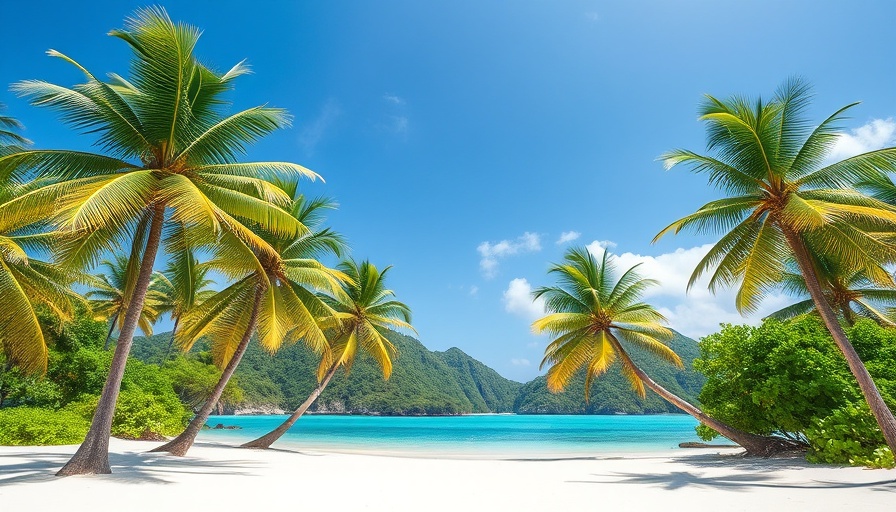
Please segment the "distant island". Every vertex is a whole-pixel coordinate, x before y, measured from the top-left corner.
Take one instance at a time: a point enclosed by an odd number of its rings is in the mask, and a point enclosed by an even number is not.
[[[543,376],[524,384],[506,378],[456,347],[442,352],[428,350],[420,341],[412,337],[393,332],[388,337],[400,349],[392,377],[386,382],[370,360],[361,357],[347,378],[341,370],[312,408],[313,413],[383,415],[450,415],[482,413],[553,414],[648,414],[679,413],[678,409],[651,393],[643,401],[633,393],[616,366],[593,384],[590,403],[584,401],[584,376],[580,374],[564,392],[555,395],[548,391]],[[244,391],[244,400],[238,404],[222,404],[218,412],[224,414],[276,414],[295,409],[308,395],[315,385],[314,377],[317,361],[301,344],[282,348],[275,356],[268,355],[257,343],[252,343],[236,373],[237,382]],[[686,363],[683,371],[634,351],[632,356],[665,387],[690,400],[696,400],[704,381],[703,376],[692,370],[692,362],[700,353],[695,340],[677,333],[670,345]],[[167,349],[170,333],[162,333],[151,337],[135,339],[132,355],[146,362],[159,362]]]

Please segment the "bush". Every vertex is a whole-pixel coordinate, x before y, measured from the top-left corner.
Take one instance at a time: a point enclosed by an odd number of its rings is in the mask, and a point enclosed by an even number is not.
[[[190,415],[174,394],[160,396],[137,389],[121,391],[117,403],[111,431],[112,436],[130,439],[152,438],[156,435],[170,436],[179,434],[185,427]],[[92,417],[100,397],[87,395],[65,407],[64,411],[78,416],[88,423]]]
[[[54,411],[47,409],[31,407],[17,407],[0,410],[0,445],[52,445],[75,444],[83,441],[89,427],[89,420],[75,413],[67,411]]]
[[[42,376],[28,375],[16,368],[12,368],[6,371],[0,370],[0,405],[5,407],[16,406],[27,406],[40,408],[53,409],[59,408],[62,404],[62,392],[56,383]],[[6,364],[0,356],[0,369]]]
[[[727,325],[718,333],[705,337],[700,343],[702,357],[695,362],[695,367],[706,374],[707,382],[699,396],[707,414],[738,428],[757,434],[779,434],[806,441],[810,445],[809,461],[891,468],[893,458],[845,360],[818,316],[806,315],[787,322],[770,320],[757,327]],[[847,330],[847,334],[890,408],[896,407],[896,329],[882,327],[864,318]],[[708,439],[719,434],[702,425],[697,430],[701,438]]]
[[[204,363],[198,360],[179,355],[164,364],[161,369],[182,402],[191,408],[197,409],[206,401],[219,381],[222,372],[213,365]],[[225,405],[236,405],[244,401],[244,392],[239,386],[236,378],[231,378],[224,389],[220,402]]]
[[[855,380],[821,320],[815,316],[804,316],[788,322],[770,320],[757,327],[725,325],[720,332],[707,336],[700,341],[701,357],[694,362],[694,367],[706,375],[707,381],[699,397],[705,411],[711,416],[742,430],[762,435],[777,434],[800,438],[816,417],[825,417],[838,407],[862,399]],[[705,428],[698,432],[705,438],[714,432]]]
[[[895,465],[893,452],[887,447],[881,431],[866,404],[856,405],[850,404],[835,410],[827,417],[813,420],[813,425],[806,430],[806,435],[809,441],[811,450],[807,457],[812,462],[865,466],[877,468],[891,468]]]

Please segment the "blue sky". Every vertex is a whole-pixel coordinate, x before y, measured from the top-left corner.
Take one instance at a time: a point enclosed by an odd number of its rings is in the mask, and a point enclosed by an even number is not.
[[[650,297],[683,333],[700,337],[724,322],[740,321],[729,294],[710,295],[700,288],[685,296],[683,284],[710,238],[671,236],[652,246],[650,240],[662,227],[718,196],[702,179],[680,170],[665,172],[655,157],[675,147],[703,150],[704,132],[695,115],[702,93],[768,95],[787,77],[800,74],[814,84],[817,96],[810,115],[819,120],[849,102],[861,100],[836,151],[842,156],[894,142],[896,107],[896,52],[892,28],[896,2],[757,1],[609,2],[582,1],[322,2],[171,1],[163,3],[172,17],[204,29],[196,54],[221,71],[246,58],[255,73],[237,82],[234,109],[265,103],[286,108],[295,116],[293,128],[276,133],[251,149],[247,159],[291,160],[323,174],[327,184],[308,184],[307,193],[331,195],[342,205],[329,222],[350,239],[355,257],[393,265],[390,284],[413,309],[421,341],[435,351],[457,346],[510,378],[526,380],[535,376],[546,340],[530,334],[528,324],[539,311],[527,298],[528,288],[549,283],[545,271],[570,243],[610,246],[626,262],[646,261],[645,270],[665,284]],[[96,74],[127,72],[128,50],[122,42],[104,35],[145,2],[112,1],[77,5],[67,2],[15,2],[4,4],[4,55],[0,73],[2,83],[37,77],[70,86],[80,80],[77,70],[43,53],[52,47],[78,60]],[[31,107],[3,88],[0,98],[39,147],[84,149],[91,142],[61,125],[51,112]],[[784,304],[786,297],[770,297],[765,311]]]

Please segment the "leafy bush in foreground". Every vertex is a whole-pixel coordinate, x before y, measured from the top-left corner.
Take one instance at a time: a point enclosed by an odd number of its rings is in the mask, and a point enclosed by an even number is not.
[[[827,417],[814,420],[813,425],[805,431],[811,448],[807,458],[811,462],[860,465],[876,468],[892,468],[896,464],[893,453],[886,445],[880,429],[866,404],[849,404],[834,411]]]
[[[0,445],[53,445],[76,444],[82,442],[89,427],[89,421],[76,413],[68,411],[54,411],[47,409],[31,407],[17,407],[0,410]]]
[[[190,414],[172,392],[169,396],[161,396],[138,389],[120,391],[113,420],[111,434],[116,437],[131,439],[151,438],[159,434],[169,436],[179,434],[185,426]],[[82,399],[69,404],[63,411],[75,414],[89,423],[96,408],[99,396],[85,395]]]
[[[887,467],[893,465],[893,455],[887,448],[880,430],[863,399],[855,380],[819,317],[806,315],[787,322],[770,320],[757,327],[725,325],[720,332],[704,337],[700,343],[702,356],[693,364],[708,377],[699,397],[707,413],[740,429],[759,434],[775,434],[805,442],[810,448],[809,460],[819,462]],[[882,327],[869,320],[861,320],[846,332],[872,375],[887,405],[892,409],[896,407],[896,329]],[[712,439],[717,433],[702,425],[696,430],[703,439]]]

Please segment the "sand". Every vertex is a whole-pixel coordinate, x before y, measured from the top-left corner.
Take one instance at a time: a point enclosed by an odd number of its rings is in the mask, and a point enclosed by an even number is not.
[[[653,454],[532,460],[472,460],[279,450],[257,451],[204,443],[194,446],[186,458],[144,453],[159,443],[111,440],[113,475],[58,478],[53,475],[77,447],[0,447],[0,510],[170,511],[187,510],[248,511],[288,510],[479,511],[711,510],[716,511],[829,510],[896,511],[896,470],[872,470],[811,465],[798,458],[765,460],[734,457],[731,450],[679,450]]]

